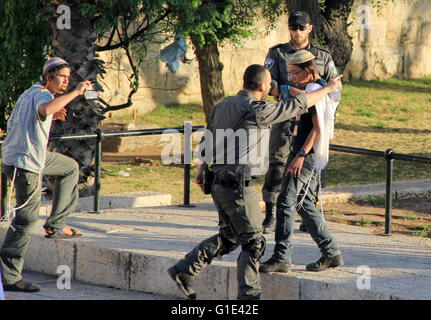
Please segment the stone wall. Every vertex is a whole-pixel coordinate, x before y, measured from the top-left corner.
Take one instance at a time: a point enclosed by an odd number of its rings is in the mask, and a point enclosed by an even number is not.
[[[377,14],[375,9],[367,5],[367,0],[357,0],[354,5],[350,19],[351,25],[348,31],[353,38],[353,51],[351,59],[345,70],[346,77],[351,78],[368,80],[377,79],[387,79],[391,77],[408,78],[417,78],[431,75],[431,0],[421,0],[408,2],[404,0],[395,0],[395,6],[391,3],[382,10],[381,14]]]
[[[390,2],[379,15],[367,0],[356,0],[350,18],[349,33],[352,37],[354,47],[351,60],[344,71],[346,79],[386,79],[391,77],[414,78],[431,75],[431,0],[419,0],[415,1],[395,0],[395,5]],[[144,113],[152,110],[161,104],[201,102],[198,65],[193,53],[191,44],[186,57],[193,58],[192,64],[180,64],[180,70],[176,73],[171,73],[164,64],[157,59],[158,52],[166,45],[153,47],[142,66],[141,71],[142,77],[139,90],[133,97],[134,106],[122,111],[115,111],[114,116],[133,112]],[[221,59],[224,66],[223,73],[224,88],[227,95],[235,94],[242,86],[242,74],[246,67],[253,63],[263,63],[269,47],[281,43],[289,41],[289,35],[287,27],[287,16],[282,16],[278,23],[278,27],[266,36],[261,36],[245,41],[242,47],[237,48],[227,45],[220,48]],[[126,101],[130,89],[127,77],[132,73],[126,57],[121,51],[100,54],[101,58],[106,61],[107,73],[101,81],[106,89],[101,96],[111,104],[118,104]]]

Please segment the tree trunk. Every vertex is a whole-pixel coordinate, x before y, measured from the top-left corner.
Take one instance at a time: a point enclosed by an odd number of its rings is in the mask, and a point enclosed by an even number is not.
[[[95,48],[95,43],[97,35],[94,25],[82,17],[79,5],[86,0],[70,0],[68,1],[53,1],[49,11],[49,19],[53,33],[51,56],[57,56],[66,60],[71,65],[71,76],[69,89],[75,88],[78,83],[85,80],[93,80],[96,84],[96,88],[102,89],[96,82],[97,76],[104,72],[102,68],[103,61],[96,59]],[[65,122],[54,121],[51,130],[51,134],[92,134],[104,117],[100,112],[98,104],[93,100],[86,100],[82,95],[67,105],[67,117]],[[94,187],[93,182],[94,170],[93,163],[95,152],[95,140],[90,140],[57,141],[50,143],[50,149],[66,155],[76,160],[80,168],[80,196],[88,196],[93,194]],[[71,28],[58,29],[57,24],[58,17],[62,15],[56,12],[59,5],[67,5],[70,9]]]
[[[286,5],[289,13],[299,10],[303,10],[310,14],[314,28],[311,40],[319,44],[324,43],[328,48],[339,72],[342,73],[345,67],[350,60],[353,48],[352,39],[347,32],[347,21],[354,0],[327,0],[320,6],[317,0],[301,1],[303,0],[286,0]]]
[[[198,60],[201,90],[204,111],[207,123],[213,106],[223,99],[225,94],[222,77],[222,72],[223,66],[221,62],[217,44],[207,44],[200,48],[199,45],[194,43],[192,38],[192,41],[195,47],[195,54]]]

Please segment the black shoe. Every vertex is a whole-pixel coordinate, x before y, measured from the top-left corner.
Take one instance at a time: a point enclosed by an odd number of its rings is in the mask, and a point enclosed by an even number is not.
[[[276,260],[272,258],[270,258],[270,259],[260,265],[259,272],[267,273],[270,272],[279,272],[286,273],[290,271],[291,269],[291,263],[281,262]]]
[[[304,222],[302,220],[301,223],[299,227],[299,230],[304,232],[308,232],[308,230]]]
[[[266,215],[262,225],[264,234],[269,234],[273,232],[274,232],[276,223],[275,213],[276,211],[276,204],[267,202],[266,204],[265,202],[266,210]]]
[[[334,268],[340,266],[344,264],[341,254],[333,257],[328,257],[322,256],[317,262],[311,263],[306,266],[306,270],[308,271],[312,271],[316,272],[325,270],[328,268]]]
[[[179,272],[176,268],[175,266],[171,267],[167,271],[169,275],[176,283],[179,289],[191,300],[196,300],[196,294],[194,289],[193,288],[193,282],[194,276]]]

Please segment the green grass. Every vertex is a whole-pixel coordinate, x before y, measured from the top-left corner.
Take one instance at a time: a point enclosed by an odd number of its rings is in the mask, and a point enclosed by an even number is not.
[[[428,232],[416,232],[412,233],[413,236],[422,237],[428,237]]]
[[[373,225],[372,220],[371,220],[367,218],[363,218],[365,217],[361,216],[360,220],[357,224],[359,225],[357,226],[365,227],[369,227]]]
[[[325,213],[326,215],[337,216],[344,215],[344,213],[340,211],[331,209],[329,211],[328,209]]]
[[[408,214],[404,215],[404,219],[409,220],[417,220],[418,218],[415,214],[411,213],[406,213]]]
[[[429,124],[431,120],[431,98],[430,94],[431,78],[409,80],[390,79],[386,81],[368,81],[356,80],[343,84],[343,90],[342,101],[337,111],[339,115],[336,120],[334,138],[330,143],[381,151],[392,148],[398,153],[413,154],[431,157],[431,130]],[[384,182],[386,178],[386,162],[384,158],[380,158],[336,152],[331,152],[327,168],[328,172],[327,186],[331,187],[347,185]],[[403,161],[395,161],[393,175],[395,181],[431,178],[431,168],[430,164],[415,163]]]
[[[359,109],[356,113],[356,115],[360,116],[371,117],[375,117],[375,114],[373,112],[363,108]]]

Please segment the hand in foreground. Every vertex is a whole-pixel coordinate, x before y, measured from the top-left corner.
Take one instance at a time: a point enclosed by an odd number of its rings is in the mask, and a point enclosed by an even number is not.
[[[298,157],[298,156],[294,158],[288,167],[284,174],[286,177],[289,173],[290,174],[295,178],[299,177],[301,175],[301,171],[304,163],[304,157]]]
[[[84,94],[87,91],[92,87],[92,85],[91,81],[87,80],[79,83],[75,89],[78,93],[80,95]]]
[[[271,95],[275,97],[278,97],[280,95],[278,89],[278,88],[276,85],[270,92]]]
[[[57,120],[64,121],[66,120],[67,112],[65,108],[63,108],[61,109],[55,113],[53,115],[53,120]]]
[[[342,89],[342,84],[341,79],[343,76],[343,74],[342,74],[333,78],[328,82],[327,86],[330,90],[331,93],[337,89],[343,90]]]

